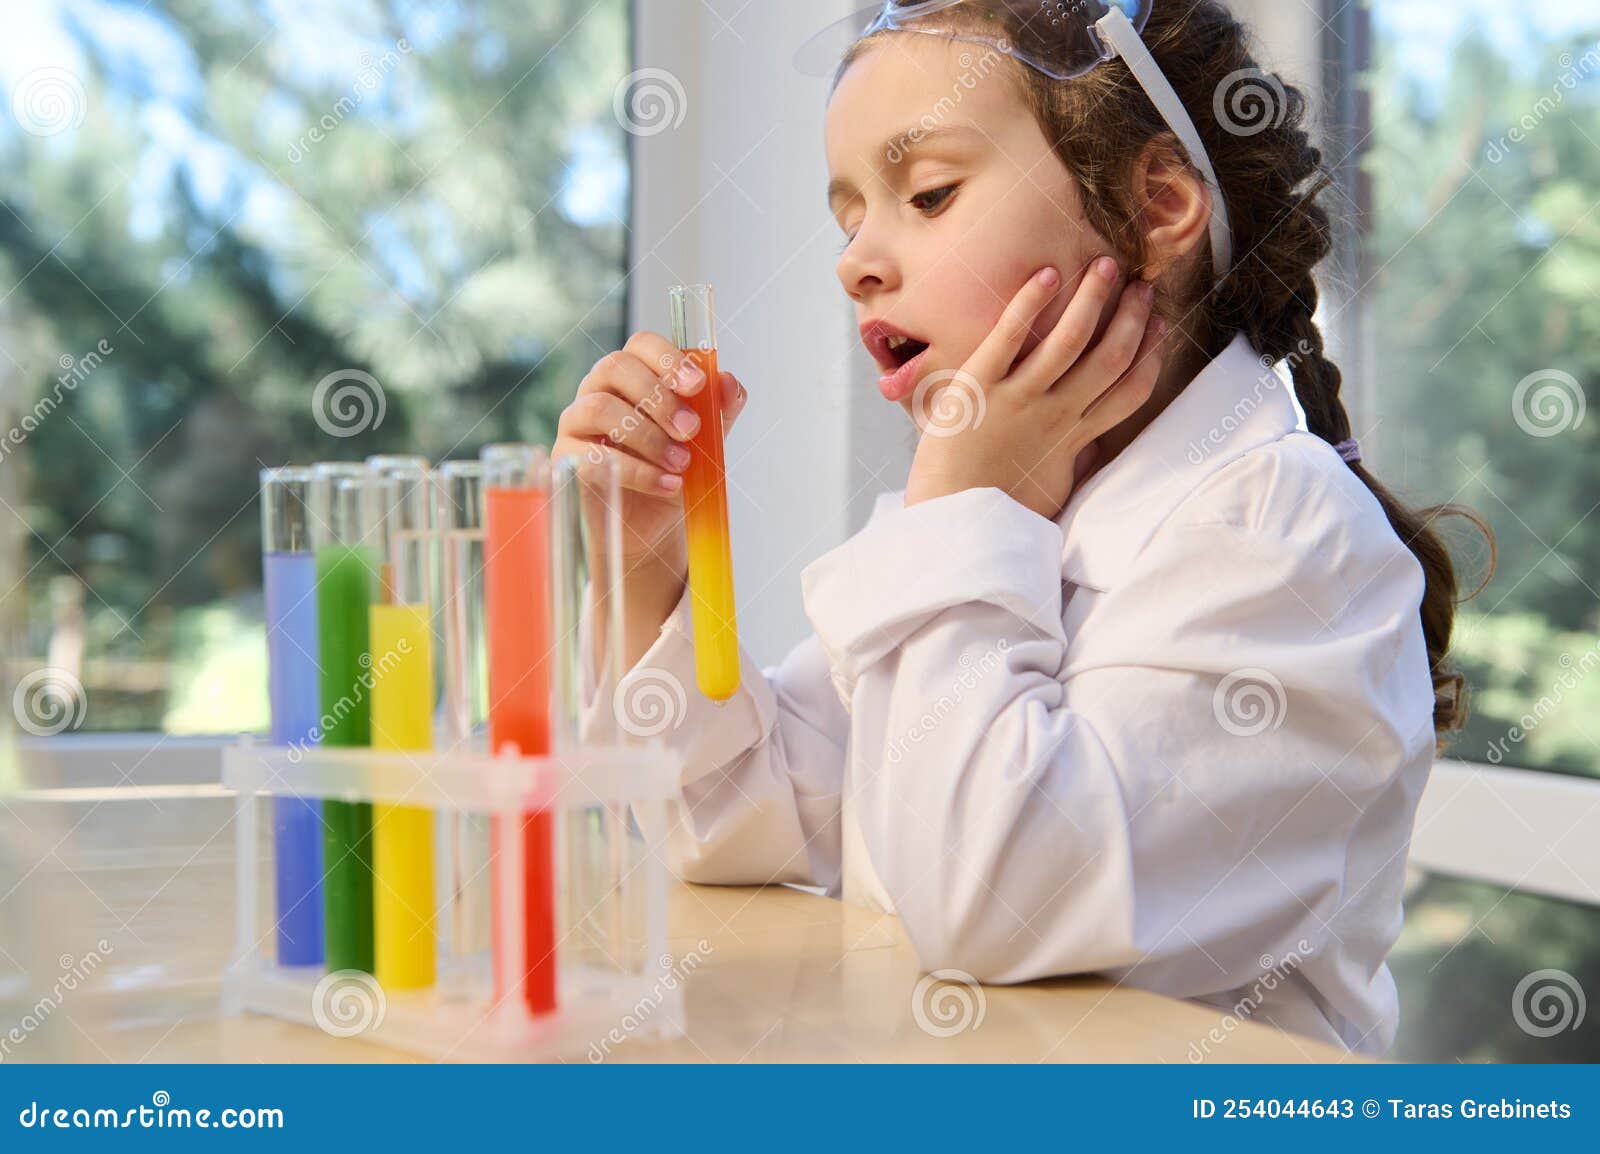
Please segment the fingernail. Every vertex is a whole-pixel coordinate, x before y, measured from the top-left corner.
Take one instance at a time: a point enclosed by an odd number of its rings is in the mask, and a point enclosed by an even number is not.
[[[1093,271],[1107,281],[1114,281],[1117,274],[1117,264],[1111,257],[1101,257],[1094,262]]]
[[[691,457],[689,451],[674,444],[667,449],[666,455],[669,462],[675,468],[684,468],[689,464]]]
[[[1155,321],[1155,333],[1158,339],[1162,337],[1166,334],[1168,327],[1167,320],[1163,317],[1157,317]]]
[[[692,412],[688,410],[681,410],[673,417],[673,424],[684,438],[693,436],[700,424],[698,417]]]
[[[683,484],[683,478],[673,474],[664,474],[658,481],[658,486],[662,489],[669,492],[674,492],[680,489]]]
[[[680,365],[676,373],[677,387],[681,390],[693,387],[703,379],[704,374],[692,360],[684,360]]]
[[[1148,304],[1153,301],[1154,293],[1154,287],[1152,283],[1147,281],[1141,281],[1137,286],[1137,291],[1142,302]]]
[[[1053,267],[1047,267],[1039,273],[1039,280],[1042,286],[1046,288],[1054,288],[1059,282],[1060,278],[1058,270]]]

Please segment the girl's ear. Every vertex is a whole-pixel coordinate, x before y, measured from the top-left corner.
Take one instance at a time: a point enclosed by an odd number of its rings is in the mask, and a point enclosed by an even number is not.
[[[1182,261],[1207,238],[1211,204],[1210,193],[1204,182],[1185,161],[1183,153],[1173,138],[1161,137],[1147,146],[1135,162],[1132,175],[1133,204],[1139,205],[1138,224],[1145,238],[1147,265],[1139,271],[1146,280],[1153,280]]]

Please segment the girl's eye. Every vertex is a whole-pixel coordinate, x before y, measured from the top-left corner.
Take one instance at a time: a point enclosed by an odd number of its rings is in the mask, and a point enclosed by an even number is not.
[[[953,184],[912,195],[908,203],[926,216],[936,212],[946,204],[958,187]]]
[[[942,209],[957,190],[959,184],[952,184],[914,194],[906,202],[925,216],[932,216]],[[847,235],[837,251],[842,255],[853,241],[853,235]]]

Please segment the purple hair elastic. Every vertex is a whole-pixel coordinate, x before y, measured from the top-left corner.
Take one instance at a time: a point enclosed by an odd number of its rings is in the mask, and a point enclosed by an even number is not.
[[[1362,460],[1359,443],[1356,439],[1352,438],[1341,441],[1333,446],[1335,450],[1346,463],[1353,464]]]

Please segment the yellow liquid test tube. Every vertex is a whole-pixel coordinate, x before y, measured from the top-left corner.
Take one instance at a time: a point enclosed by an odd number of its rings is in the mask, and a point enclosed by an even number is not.
[[[698,687],[707,698],[720,701],[730,698],[738,689],[740,673],[724,456],[724,433],[717,357],[713,292],[710,284],[680,284],[668,291],[674,343],[705,375],[705,385],[688,401],[701,422],[689,444],[692,460],[685,471],[683,493],[688,559],[688,579]]]
[[[386,988],[409,989],[429,987],[435,982],[434,814],[429,809],[378,802],[373,811],[375,966],[377,979]],[[373,748],[383,750],[425,750],[431,748],[434,699],[429,613],[424,605],[372,605],[370,631],[374,670],[371,710]]]
[[[378,750],[411,751],[432,749],[436,701],[429,588],[429,519],[432,509],[432,476],[423,469],[396,468],[382,488],[388,557],[381,601],[370,606],[371,743]],[[436,979],[434,812],[430,809],[379,802],[373,806],[372,862],[375,977],[385,989],[431,988]]]

